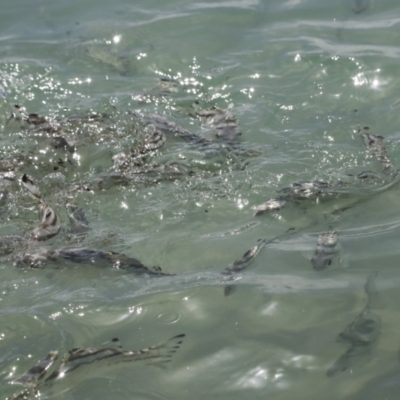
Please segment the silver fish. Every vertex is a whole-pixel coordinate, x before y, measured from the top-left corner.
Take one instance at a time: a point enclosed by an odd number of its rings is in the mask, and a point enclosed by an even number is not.
[[[329,368],[326,374],[329,378],[339,372],[347,370],[355,361],[369,353],[371,351],[371,347],[377,339],[380,333],[381,321],[379,316],[372,311],[376,304],[377,300],[377,291],[375,285],[376,273],[372,273],[368,278],[364,288],[368,298],[367,304],[360,314],[356,317],[354,321],[347,326],[344,331],[339,334],[338,341],[343,341],[349,343],[349,347],[345,353],[335,362],[333,366]]]
[[[32,197],[40,201],[42,200],[42,196],[39,190],[35,185],[31,179],[25,174],[24,174],[21,179],[21,181],[24,186],[28,191],[31,195]]]
[[[255,211],[255,216],[261,215],[268,212],[277,211],[281,209],[286,203],[287,202],[286,198],[282,197],[277,197],[279,198],[272,199],[264,203],[254,206],[253,208]]]
[[[38,227],[33,230],[31,234],[31,237],[33,240],[42,241],[49,239],[57,235],[61,229],[61,225],[60,220],[57,214],[52,207],[48,206],[44,200],[38,188],[34,184],[32,180],[28,178],[26,174],[24,174],[21,179],[21,181],[24,186],[35,199],[39,200],[40,208],[43,213],[42,219]]]
[[[121,363],[125,366],[127,362],[145,361],[149,365],[163,365],[171,361],[173,356],[180,347],[186,334],[181,334],[155,346],[136,351],[134,350],[125,350],[120,346],[110,344],[94,348],[76,348],[71,350],[64,356],[59,365],[51,369],[58,357],[58,351],[50,352],[48,356],[37,363],[23,375],[12,382],[14,384],[18,384],[31,387],[20,392],[5,400],[13,400],[25,398],[35,398],[39,394],[45,394],[52,390],[58,394],[74,388],[83,382],[91,378],[105,376],[108,370],[112,366]],[[118,339],[111,339],[113,343],[118,342]]]
[[[324,269],[331,264],[337,242],[337,231],[331,231],[326,233],[319,235],[317,243],[317,247],[311,261],[313,268],[317,270],[321,270]]]
[[[34,229],[31,233],[31,238],[38,241],[42,241],[47,240],[57,235],[61,229],[61,225],[60,220],[58,216],[54,210],[49,206],[45,204],[41,204],[41,206],[43,213],[42,219],[38,227]]]

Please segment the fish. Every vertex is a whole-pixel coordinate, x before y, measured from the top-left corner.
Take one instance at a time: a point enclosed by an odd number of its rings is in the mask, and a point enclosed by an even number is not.
[[[199,144],[208,144],[212,142],[211,140],[195,134],[180,126],[173,122],[168,120],[165,116],[163,116],[156,114],[149,114],[145,116],[145,119],[159,129],[168,133],[172,133],[179,137],[187,142]]]
[[[331,264],[337,243],[337,231],[331,231],[329,232],[323,233],[319,235],[317,243],[317,247],[313,256],[311,260],[312,265],[314,269],[319,271],[324,269]]]
[[[372,1],[370,0],[353,0],[352,9],[352,10],[355,14],[359,14],[371,7]]]
[[[42,219],[38,227],[34,229],[31,233],[31,239],[38,241],[42,241],[47,240],[57,235],[61,228],[61,224],[60,219],[54,209],[47,204],[43,198],[39,190],[28,176],[24,174],[21,179],[23,186],[27,189],[31,196],[39,201],[40,208],[43,214]]]
[[[293,201],[318,200],[322,198],[332,198],[355,196],[362,198],[369,198],[374,195],[387,191],[398,185],[400,178],[399,171],[390,171],[389,167],[384,175],[375,173],[371,171],[363,171],[356,176],[357,180],[363,183],[360,185],[352,185],[345,181],[340,180],[335,183],[331,183],[319,180],[313,181],[303,181],[295,182],[284,188],[279,190],[280,196],[271,199],[264,203],[259,204],[252,207],[255,211],[254,215],[257,216],[282,209],[286,204]],[[370,186],[365,186],[365,182],[375,182],[375,184]]]
[[[38,241],[44,241],[49,239],[57,235],[60,231],[61,227],[61,223],[59,218],[56,212],[51,207],[46,204],[42,203],[41,206],[43,214],[42,219],[38,227],[35,228],[31,233],[31,239]]]
[[[72,234],[82,236],[86,234],[90,230],[89,223],[86,218],[84,211],[82,209],[68,203],[66,206],[68,216],[70,223],[70,229]]]
[[[254,260],[260,253],[265,246],[274,242],[282,238],[297,232],[295,228],[291,228],[282,235],[280,235],[272,239],[259,239],[257,244],[247,251],[244,254],[240,259],[236,260],[222,271],[222,275],[231,276],[236,273],[248,268]],[[236,286],[233,284],[228,284],[224,289],[224,295],[227,296],[231,294],[235,290]],[[235,277],[230,279],[235,280]]]
[[[161,366],[165,365],[171,361],[173,356],[179,349],[186,335],[184,334],[179,334],[160,344],[139,350],[125,350],[122,346],[114,344],[119,340],[115,338],[110,341],[111,342],[98,347],[86,348],[75,348],[71,350],[61,359],[60,363],[56,364],[59,355],[59,351],[51,351],[44,359],[40,360],[30,369],[18,378],[10,382],[13,384],[27,386],[23,391],[18,393],[5,400],[11,400],[35,398],[39,395],[45,395],[51,391],[58,394],[65,392],[77,387],[81,383],[93,377],[103,377],[112,366],[117,364],[121,364],[125,365],[132,362],[143,361],[150,365],[157,365]]]
[[[330,378],[338,373],[346,370],[351,367],[355,360],[357,360],[369,354],[373,345],[376,341],[380,333],[381,325],[381,321],[379,316],[372,311],[376,307],[378,294],[376,288],[375,281],[378,273],[373,273],[368,278],[364,288],[368,298],[366,306],[361,312],[338,336],[337,341],[349,343],[349,347],[327,371],[326,374]]]
[[[283,194],[278,197],[271,199],[264,203],[253,206],[255,211],[254,216],[258,216],[267,213],[280,210],[289,200],[301,200],[319,197],[331,193],[332,184],[322,181],[299,181],[291,184],[287,187],[278,190],[278,193]]]
[[[216,131],[216,138],[222,139],[224,142],[231,143],[235,143],[242,134],[242,132],[239,126],[237,118],[233,114],[228,111],[215,106],[214,106],[209,109],[207,109],[196,111],[196,115],[204,122],[204,126],[208,126],[214,128]]]
[[[329,183],[324,181],[316,180],[314,181],[301,181],[293,183],[288,187],[279,190],[278,193],[283,193],[285,198],[286,197],[297,200],[308,199],[312,197],[317,197],[324,194],[329,189],[333,186]]]
[[[259,239],[256,245],[244,253],[244,255],[239,259],[235,261],[223,270],[222,275],[230,275],[237,272],[241,271],[247,268],[254,260],[259,254],[263,248],[267,245],[275,242],[281,239],[290,236],[298,231],[294,228],[290,228],[283,234],[275,237],[271,239]]]
[[[358,133],[362,137],[365,144],[370,150],[372,155],[374,155],[379,162],[383,165],[385,172],[393,168],[393,164],[387,156],[386,153],[386,148],[384,142],[384,137],[379,135],[372,134],[368,133],[369,127],[365,127],[362,129],[359,128]]]
[[[267,244],[273,242],[265,239],[259,239],[258,243],[250,249],[244,253],[244,255],[239,259],[235,261],[227,267],[226,267],[222,273],[224,275],[229,275],[243,270],[247,268],[254,260],[261,251]]]
[[[258,216],[268,212],[277,211],[281,209],[286,203],[287,202],[287,198],[283,197],[279,197],[277,198],[271,199],[264,203],[254,206],[252,207],[255,211],[254,216]]]
[[[76,151],[76,148],[70,144],[68,142],[63,136],[55,136],[51,137],[51,145],[56,149],[63,149],[67,151],[72,154]]]
[[[23,185],[28,191],[33,198],[38,200],[41,201],[42,201],[42,196],[39,189],[37,187],[29,177],[25,174],[21,177],[21,181]]]
[[[135,148],[131,150],[130,154],[128,155],[123,152],[117,154],[112,157],[113,164],[115,169],[122,171],[134,168],[139,168],[148,169],[149,165],[148,160],[148,155],[164,146],[166,144],[167,138],[165,134],[158,129],[152,123],[146,126],[146,132],[143,132],[143,135],[138,134],[139,138],[138,143],[135,144]]]
[[[18,235],[4,235],[6,236],[1,236],[0,241],[0,256],[12,254],[13,253],[19,249],[26,243],[26,239],[24,236]]]
[[[106,44],[95,41],[91,41],[86,47],[86,51],[90,58],[99,63],[112,67],[116,70],[122,75],[126,75],[129,71],[130,65],[130,60],[122,55],[114,48]]]
[[[73,263],[82,264],[86,263],[91,265],[109,267],[124,270],[138,274],[146,274],[156,276],[172,276],[173,274],[163,273],[159,267],[147,267],[137,259],[127,256],[124,254],[111,251],[105,251],[82,247],[73,247],[75,248],[45,249],[40,249],[33,252],[27,251],[20,256],[16,258],[16,265],[20,267],[38,268],[42,268],[49,262],[54,263],[64,261],[68,261]]]
[[[156,128],[153,124],[149,124],[146,128],[148,132],[147,136],[145,137],[142,152],[147,152],[156,150],[164,146],[167,140],[166,135]]]

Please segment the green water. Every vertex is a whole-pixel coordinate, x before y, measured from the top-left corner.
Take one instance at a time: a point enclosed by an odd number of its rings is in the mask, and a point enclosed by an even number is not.
[[[4,1],[0,18],[0,116],[2,157],[33,149],[38,139],[14,122],[7,123],[14,104],[55,119],[78,113],[105,112],[113,118],[108,131],[101,124],[68,134],[77,149],[72,163],[56,171],[43,154],[37,156],[44,162],[20,167],[15,177],[28,173],[37,182],[66,227],[56,238],[39,246],[67,246],[65,198],[83,209],[91,229],[83,245],[107,251],[121,252],[177,276],[154,277],[86,264],[60,263],[33,270],[17,268],[10,257],[2,258],[0,266],[0,393],[4,399],[23,388],[10,383],[53,349],[62,354],[75,347],[95,347],[117,336],[124,348],[140,350],[185,332],[185,340],[166,369],[139,363],[113,365],[85,378],[84,366],[63,388],[41,393],[41,398],[74,399],[374,399],[397,399],[400,383],[398,359],[400,319],[398,313],[400,279],[398,272],[400,230],[398,185],[380,192],[381,182],[372,183],[363,197],[359,182],[343,196],[293,202],[279,211],[255,217],[252,207],[277,196],[276,191],[294,182],[316,180],[335,182],[367,170],[378,172],[383,168],[357,134],[358,122],[384,138],[388,156],[396,169],[400,164],[398,118],[400,107],[400,81],[398,75],[400,6],[393,0],[367,2],[296,0],[282,2],[261,0],[209,1],[168,0],[95,2]],[[138,177],[127,185],[92,191],[70,191],[71,184],[88,182],[112,170],[112,155],[131,149],[134,125],[130,111],[160,114],[198,135],[209,134],[194,116],[192,105],[197,101],[203,109],[216,105],[236,115],[241,127],[240,149],[256,153],[254,157],[232,154],[231,149],[208,150],[170,136],[154,160],[161,164],[176,161],[191,162],[191,175]],[[353,358],[347,369],[327,377],[327,371],[350,346],[336,338],[365,308],[369,299],[363,285],[375,271],[378,301],[370,308],[381,320],[377,336],[362,355]],[[38,223],[37,205],[20,185],[1,209],[0,235],[29,233]],[[298,229],[294,234],[268,245],[249,268],[234,275],[236,289],[228,296],[224,296],[225,279],[220,272],[263,238],[274,238],[291,228]],[[338,232],[338,244],[332,264],[320,272],[310,266],[319,234],[333,229]],[[171,78],[180,83],[177,93],[165,93],[156,88],[162,78]]]

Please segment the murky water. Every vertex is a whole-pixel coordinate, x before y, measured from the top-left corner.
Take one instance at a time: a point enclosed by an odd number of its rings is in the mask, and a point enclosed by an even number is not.
[[[320,2],[313,0],[268,1],[264,0],[216,1],[123,1],[87,3],[71,1],[4,2],[0,16],[0,88],[1,160],[16,160],[9,169],[15,181],[1,205],[0,235],[28,235],[41,221],[38,205],[19,181],[24,172],[31,177],[62,222],[61,232],[50,240],[28,245],[31,253],[69,248],[121,253],[172,275],[151,275],[113,268],[103,259],[76,263],[60,259],[35,269],[15,265],[27,250],[25,238],[13,253],[2,257],[0,291],[0,394],[6,399],[24,388],[11,383],[51,351],[59,351],[60,356],[74,348],[95,348],[117,337],[124,349],[141,350],[183,333],[187,335],[167,366],[160,368],[144,361],[106,366],[83,365],[63,382],[40,389],[40,398],[75,399],[266,399],[360,399],[397,399],[400,383],[398,359],[400,319],[398,312],[400,279],[398,269],[400,231],[398,169],[400,162],[398,119],[400,104],[398,69],[400,8],[394,0]],[[114,179],[103,179],[117,170],[112,160],[116,154],[133,152],[150,132],[151,113],[161,115],[179,126],[184,135],[165,129],[166,144]],[[57,148],[49,135],[11,118],[15,103],[63,128],[63,136],[76,151]],[[217,138],[215,124],[195,113],[216,106],[228,111],[242,133],[236,141]],[[66,205],[82,210],[91,230],[81,238],[71,235]],[[282,189],[303,181],[327,185],[304,200]],[[247,268],[235,268],[232,264],[258,243],[281,236],[265,245]],[[286,204],[254,217],[254,206],[285,196]],[[209,139],[211,143],[188,139],[187,132]],[[331,242],[323,242],[326,232],[336,232]],[[384,136],[383,145],[374,135],[366,139],[365,133]],[[384,156],[393,164],[388,170]]]

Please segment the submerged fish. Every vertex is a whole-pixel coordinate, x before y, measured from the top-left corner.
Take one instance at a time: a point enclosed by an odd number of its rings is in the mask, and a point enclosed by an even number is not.
[[[78,208],[70,204],[67,204],[66,207],[71,229],[71,233],[76,235],[80,235],[82,236],[86,234],[90,230],[89,223],[86,218],[85,214],[81,208]]]
[[[213,106],[209,109],[206,109],[195,112],[204,122],[204,126],[213,127],[216,131],[216,137],[224,141],[229,143],[233,143],[237,141],[238,137],[242,135],[242,132],[239,126],[237,118],[227,110],[224,110],[218,107]]]
[[[302,200],[316,198],[331,193],[332,185],[323,181],[299,181],[291,184],[287,187],[279,190],[278,193],[283,194],[276,198],[271,199],[264,203],[254,206],[255,214],[253,215],[258,216],[270,212],[280,210],[289,200]]]
[[[51,391],[57,394],[70,390],[76,387],[81,383],[93,377],[103,377],[112,366],[121,363],[125,365],[129,362],[144,361],[149,365],[163,365],[171,361],[172,357],[180,347],[186,334],[180,334],[172,338],[167,341],[151,347],[140,350],[125,350],[120,346],[110,344],[94,348],[74,348],[65,355],[57,367],[52,368],[58,358],[58,351],[51,351],[45,358],[39,361],[23,375],[11,382],[12,383],[30,387],[16,394],[5,400],[11,400],[35,398],[39,395],[46,394]],[[113,339],[112,342],[117,342],[119,339]]]
[[[16,258],[16,264],[21,267],[26,266],[32,268],[42,268],[46,263],[51,262],[53,263],[63,261],[68,261],[74,263],[82,264],[86,263],[91,265],[109,267],[120,269],[139,274],[145,274],[157,276],[169,276],[174,274],[163,273],[159,267],[150,268],[146,266],[138,260],[121,253],[110,251],[97,250],[83,247],[75,248],[63,248],[55,250],[51,250],[43,249],[32,252],[27,251],[21,256]]]
[[[88,44],[87,44],[85,49],[90,58],[97,62],[101,63],[105,65],[110,66],[117,70],[120,74],[124,75],[129,72],[130,64],[130,60],[122,55],[113,47],[107,44],[98,41],[94,41]]]
[[[359,14],[368,9],[371,5],[372,1],[370,0],[353,0],[352,9],[352,10],[355,14]]]
[[[210,143],[210,140],[202,137],[193,133],[171,121],[170,121],[164,116],[159,115],[155,114],[149,114],[145,116],[145,119],[159,129],[168,133],[174,134],[184,140],[191,143],[204,144]]]
[[[297,200],[308,199],[312,197],[317,197],[323,194],[333,186],[325,181],[319,181],[315,180],[317,181],[312,181],[308,182],[302,181],[293,183],[288,187],[282,189],[277,192],[282,193],[284,196],[293,199]]]
[[[337,242],[337,231],[331,231],[326,233],[319,235],[317,243],[317,247],[311,261],[313,268],[317,270],[321,270],[324,269],[331,264]]]
[[[272,239],[259,239],[257,244],[247,251],[245,253],[241,258],[235,261],[223,270],[222,275],[232,275],[245,269],[249,267],[254,260],[265,246],[274,242],[282,238],[286,237],[295,233],[297,231],[293,228],[291,228],[283,234],[276,237]],[[229,296],[235,289],[235,284],[230,284],[224,287],[224,292],[225,296]]]
[[[345,371],[351,366],[354,361],[366,355],[371,351],[371,347],[379,336],[381,324],[380,317],[372,311],[377,302],[377,292],[375,284],[376,273],[369,276],[365,285],[365,291],[368,297],[367,304],[360,314],[356,317],[354,321],[347,326],[338,336],[338,341],[343,341],[348,343],[349,347],[345,353],[329,368],[326,374],[330,377],[339,372]]]
[[[368,133],[368,127],[364,127],[363,129],[359,129],[358,132],[363,139],[365,144],[370,150],[372,155],[374,155],[379,162],[383,165],[385,171],[387,171],[393,167],[392,163],[386,154],[386,148],[384,142],[384,137],[382,136],[372,134]]]
[[[263,239],[259,239],[258,244],[253,247],[247,251],[245,253],[241,258],[235,261],[223,270],[222,274],[229,275],[243,270],[247,268],[254,260],[260,252],[267,244],[271,242],[276,239],[269,240]]]

